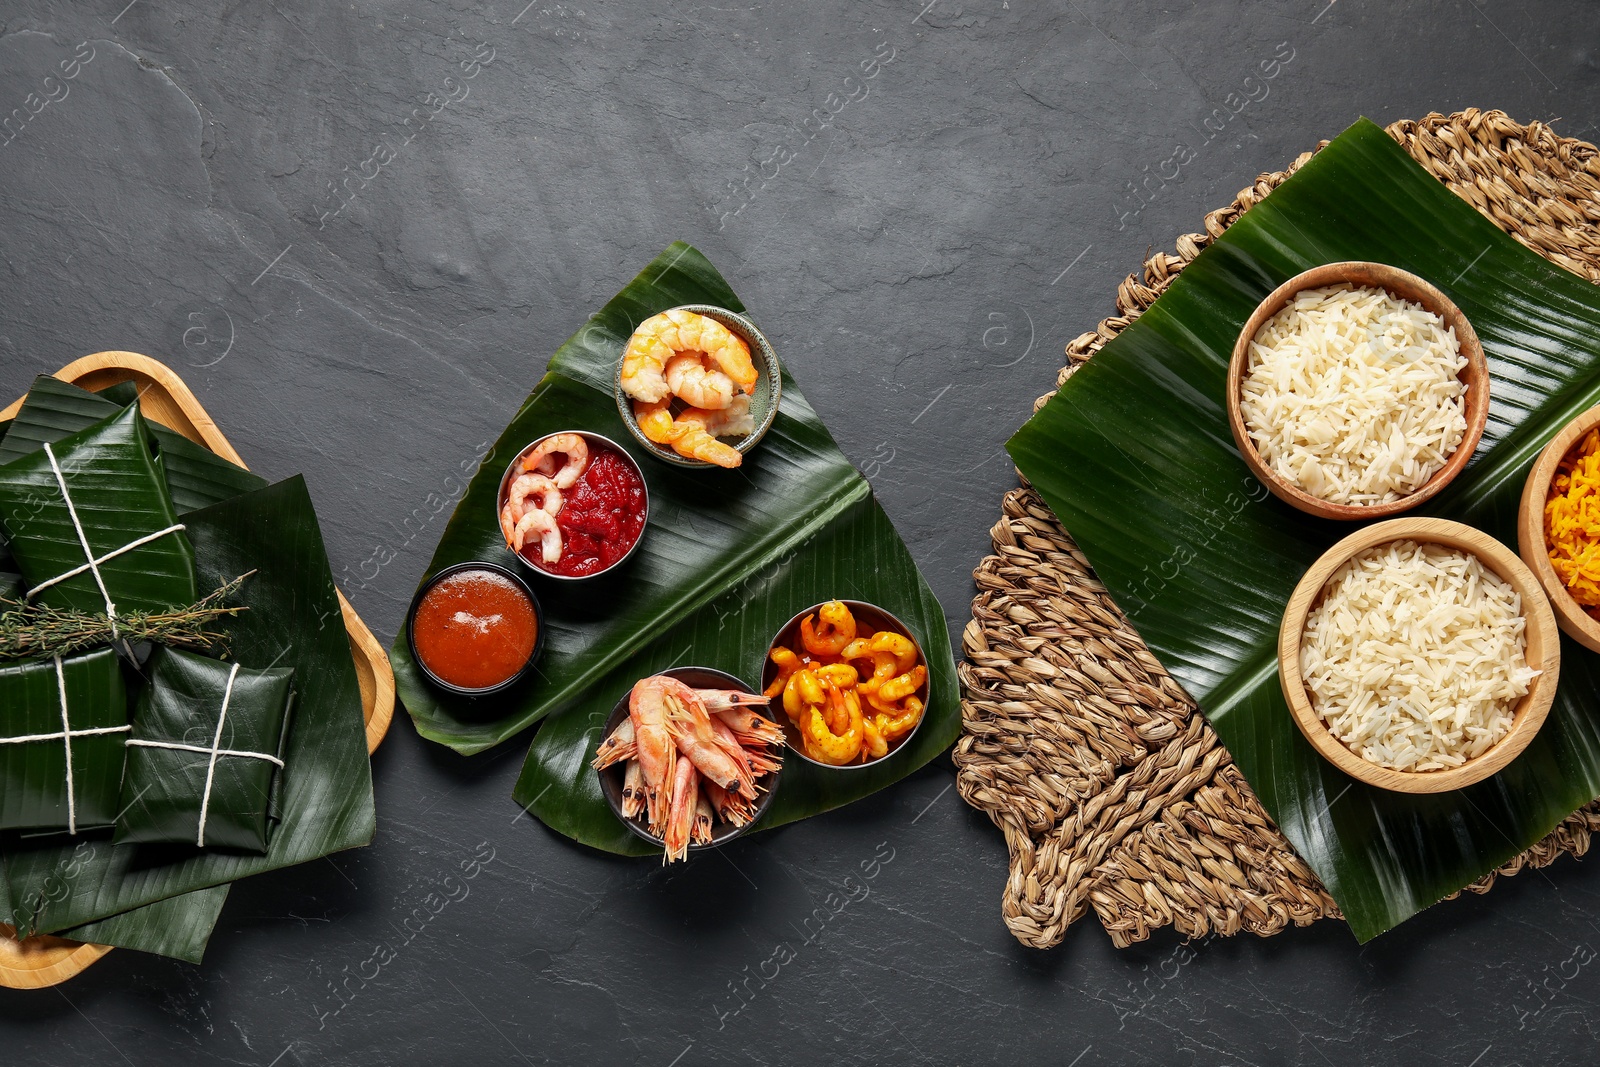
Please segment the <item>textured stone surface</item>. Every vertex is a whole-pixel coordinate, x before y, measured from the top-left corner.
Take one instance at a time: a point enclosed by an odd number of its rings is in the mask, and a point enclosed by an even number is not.
[[[1015,482],[1001,444],[1053,381],[1065,342],[1108,312],[1121,277],[1247,183],[1365,114],[1380,122],[1468,106],[1497,107],[1593,140],[1600,115],[1600,11],[1579,2],[1382,4],[1364,0],[1192,4],[923,0],[717,6],[589,0],[522,3],[10,3],[0,4],[0,117],[20,109],[0,148],[0,385],[19,393],[33,374],[106,347],[146,351],[181,371],[248,461],[269,478],[306,473],[343,587],[383,639],[391,637],[443,523],[401,524],[504,424],[562,339],[671,239],[696,242],[740,290],[845,449],[868,472],[959,632],[1002,493]],[[1046,955],[1019,948],[998,920],[1005,861],[999,833],[956,799],[945,764],[855,806],[666,870],[578,849],[522,817],[508,797],[524,742],[468,761],[423,744],[401,720],[375,761],[381,827],[374,847],[236,886],[201,968],[120,951],[58,991],[0,995],[6,1061],[287,1064],[896,1062],[1480,1064],[1592,1062],[1599,966],[1594,865],[1565,862],[1431,911],[1362,949],[1339,924],[1184,947],[1169,937],[1118,953],[1089,921]],[[439,906],[445,875],[492,853],[464,896]],[[1129,194],[1182,146],[1194,157],[1140,201]]]

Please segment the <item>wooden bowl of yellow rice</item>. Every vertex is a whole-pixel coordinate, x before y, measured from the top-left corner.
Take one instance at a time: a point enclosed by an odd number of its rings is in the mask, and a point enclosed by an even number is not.
[[[1520,557],[1536,575],[1553,608],[1560,629],[1588,649],[1600,652],[1600,621],[1590,611],[1600,612],[1600,405],[1579,414],[1549,442],[1539,456],[1525,482],[1518,513],[1518,544]]]

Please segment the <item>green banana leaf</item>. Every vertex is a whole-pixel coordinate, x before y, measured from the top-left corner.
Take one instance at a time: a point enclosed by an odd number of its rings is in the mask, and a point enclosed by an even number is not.
[[[1492,380],[1488,426],[1472,462],[1446,491],[1416,511],[1469,523],[1516,549],[1515,521],[1522,484],[1538,452],[1572,416],[1600,401],[1600,290],[1522,247],[1417,165],[1377,126],[1362,119],[1234,224],[1178,277],[1161,298],[1074,375],[1007,445],[1020,470],[1043,495],[1154,653],[1200,705],[1271,816],[1330,891],[1360,941],[1372,938],[1515,856],[1600,792],[1600,659],[1566,638],[1556,703],[1535,742],[1499,775],[1465,790],[1428,796],[1393,793],[1355,783],[1316,755],[1291,721],[1277,678],[1276,633],[1292,587],[1317,556],[1356,526],[1312,519],[1266,494],[1233,448],[1224,406],[1226,366],[1235,338],[1257,303],[1286,278],[1315,265],[1340,260],[1376,260],[1415,272],[1444,289],[1472,322],[1487,354]]]
[[[201,960],[210,936],[228,894],[228,886],[219,886],[172,897],[92,923],[59,932],[60,936],[93,943],[160,954],[198,964]]]
[[[51,837],[7,843],[6,868],[19,933],[54,932],[77,928],[161,900],[368,843],[374,830],[371,784],[359,690],[319,527],[302,479],[297,477],[195,512],[186,517],[202,583],[209,588],[254,567],[260,572],[243,587],[238,599],[250,609],[228,622],[233,655],[243,664],[294,667],[299,683],[295,728],[288,737],[281,793],[282,818],[265,857],[173,846],[112,847],[103,837],[76,846]],[[82,849],[81,868],[64,892],[46,892],[48,880],[76,848]],[[192,906],[210,905],[202,896]]]
[[[491,747],[547,716],[555,716],[536,738],[514,796],[557,830],[595,847],[631,854],[642,851],[604,806],[591,773],[579,770],[585,744],[592,756],[594,720],[640,677],[668,665],[691,663],[720,668],[754,683],[771,637],[795,611],[837,596],[876,602],[910,625],[929,658],[932,698],[916,740],[871,770],[831,774],[790,760],[767,825],[805,817],[869,794],[915,770],[952,742],[959,728],[958,691],[943,613],[867,484],[839,448],[785,371],[779,413],[769,433],[736,471],[685,470],[656,461],[635,444],[620,421],[611,392],[615,365],[636,323],[680,303],[707,303],[742,311],[742,303],[699,251],[679,241],[664,251],[554,355],[547,373],[499,439],[448,523],[427,572],[473,558],[517,566],[497,527],[495,501],[503,468],[526,444],[548,432],[575,427],[608,435],[639,459],[649,486],[652,514],[635,557],[613,574],[584,584],[534,579],[546,615],[544,656],[534,678],[505,695],[476,701],[449,697],[427,685],[411,660],[403,630],[390,650],[400,695],[422,735],[469,755]]]
[[[35,378],[27,397],[0,443],[0,466],[39,449],[46,442],[53,444],[116,412],[122,405],[110,401],[111,389],[98,395],[45,374]],[[174,506],[179,515],[264,487],[266,480],[226,460],[168,428],[153,422],[146,422],[158,448]],[[127,395],[120,383],[116,396]]]

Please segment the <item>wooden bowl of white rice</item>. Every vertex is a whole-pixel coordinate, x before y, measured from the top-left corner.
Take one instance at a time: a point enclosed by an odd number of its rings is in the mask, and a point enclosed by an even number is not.
[[[1554,613],[1534,574],[1508,547],[1472,527],[1446,520],[1417,517],[1374,523],[1339,541],[1308,570],[1292,594],[1280,626],[1279,681],[1297,725],[1314,748],[1343,772],[1367,784],[1399,792],[1432,793],[1460,789],[1494,775],[1519,755],[1540,729],[1553,702],[1559,671],[1560,641]]]
[[[1259,305],[1241,331],[1230,360],[1227,390],[1230,429],[1245,463],[1273,494],[1300,510],[1326,519],[1351,520],[1383,518],[1416,506],[1438,493],[1467,465],[1480,439],[1488,414],[1489,378],[1486,360],[1474,329],[1456,305],[1432,284],[1409,272],[1380,263],[1338,262],[1307,270],[1283,283]]]

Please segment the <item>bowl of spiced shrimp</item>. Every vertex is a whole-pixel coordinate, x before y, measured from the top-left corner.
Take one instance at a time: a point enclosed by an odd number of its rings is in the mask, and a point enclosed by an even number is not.
[[[891,756],[909,742],[922,723],[929,698],[927,659],[910,628],[888,611],[863,601],[835,600],[809,607],[789,620],[772,640],[762,678],[763,692],[782,711],[786,740],[797,756],[819,766],[839,770],[861,769]]]
[[[620,697],[606,721],[592,764],[598,774],[601,791],[613,813],[636,836],[663,850],[664,864],[684,859],[689,852],[718,847],[744,834],[762,818],[773,800],[783,760],[784,732],[770,716],[768,700],[733,675],[713,668],[678,667],[639,680]]]
[[[779,409],[782,371],[770,342],[747,316],[708,304],[677,306],[645,319],[628,338],[618,365],[613,388],[620,416],[632,435],[657,459],[687,469],[736,468],[769,430]]]

